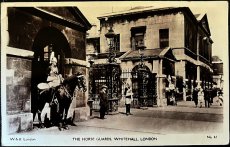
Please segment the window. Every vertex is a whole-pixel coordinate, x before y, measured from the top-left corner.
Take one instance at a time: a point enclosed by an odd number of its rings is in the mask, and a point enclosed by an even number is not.
[[[100,53],[100,42],[99,38],[97,38],[93,40],[94,52],[96,53]]]
[[[145,46],[145,41],[144,43],[145,36],[146,26],[143,26],[139,27],[135,27],[131,29],[131,45],[133,50],[137,50],[139,46]]]
[[[134,37],[135,43],[135,49],[137,49],[139,45],[140,46],[144,46],[145,42],[144,44],[144,33],[137,33],[137,35],[136,33]]]
[[[120,51],[120,34],[116,34],[118,35],[115,35],[114,40],[114,45],[115,49],[113,50],[118,51]]]
[[[52,45],[50,46],[51,45],[47,46],[44,48],[44,61],[49,61],[50,56],[52,51]]]
[[[159,32],[159,38],[160,44],[160,48],[164,48],[169,46],[169,29],[160,29]]]

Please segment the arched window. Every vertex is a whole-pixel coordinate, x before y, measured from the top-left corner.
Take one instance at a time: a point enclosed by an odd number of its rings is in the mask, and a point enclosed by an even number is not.
[[[51,44],[44,47],[44,61],[49,61],[50,59],[51,54],[53,50],[53,45]]]

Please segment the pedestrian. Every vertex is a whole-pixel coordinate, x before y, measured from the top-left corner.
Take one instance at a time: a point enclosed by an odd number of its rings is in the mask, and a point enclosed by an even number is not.
[[[128,85],[127,85],[125,89],[125,99],[126,111],[126,115],[132,115],[130,112],[130,107],[131,103],[133,100],[133,95],[131,87]]]
[[[211,92],[209,88],[207,86],[204,91],[204,97],[205,103],[205,107],[208,108],[210,107],[210,96]]]
[[[218,94],[218,101],[220,104],[221,107],[223,104],[223,93],[222,89],[219,89]]]
[[[105,119],[104,115],[105,117],[105,113],[107,110],[107,86],[103,85],[101,88],[101,90],[99,94],[100,102],[100,119]]]
[[[218,100],[217,100],[219,103],[221,107],[223,104],[223,96],[221,94],[219,97],[218,95]]]
[[[213,103],[213,100],[216,96],[217,98],[217,88],[215,86],[212,90],[212,92],[211,103]]]
[[[219,89],[218,94],[218,96],[223,96],[223,93],[222,89]]]
[[[198,96],[198,100],[200,107],[201,108],[203,104],[204,100],[204,93],[202,88],[199,88]]]
[[[194,101],[196,108],[198,104],[198,91],[199,91],[197,87],[193,90],[192,98],[193,96],[193,101]]]

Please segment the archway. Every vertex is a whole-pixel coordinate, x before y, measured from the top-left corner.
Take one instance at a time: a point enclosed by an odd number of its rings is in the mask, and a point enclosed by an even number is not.
[[[134,95],[134,97],[138,98],[138,107],[152,106],[156,104],[156,80],[155,78],[156,74],[152,73],[151,72],[149,68],[145,65],[141,66],[142,65],[136,65],[132,70],[132,88]]]
[[[59,73],[63,75],[64,77],[65,73],[65,69],[64,63],[65,63],[64,59],[66,58],[70,58],[71,56],[71,50],[68,42],[66,38],[62,33],[61,31],[55,28],[51,27],[47,27],[40,30],[35,38],[32,49],[34,52],[34,58],[32,62],[32,71],[31,90],[32,94],[30,95],[32,96],[31,101],[32,102],[31,107],[32,112],[37,110],[37,85],[42,82],[46,82],[48,73],[47,68],[48,70],[49,63],[49,59],[51,52],[49,47],[52,43],[52,50],[55,54],[55,58],[56,57],[58,61],[58,65]]]

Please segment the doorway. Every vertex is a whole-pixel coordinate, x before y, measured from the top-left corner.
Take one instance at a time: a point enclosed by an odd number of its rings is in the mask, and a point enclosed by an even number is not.
[[[152,106],[156,105],[156,75],[155,73],[151,73],[150,69],[145,65],[142,67],[141,67],[138,65],[133,68],[131,73],[132,75],[132,89],[134,96],[134,98],[137,98],[137,104],[133,104],[136,105],[138,106],[136,107],[148,106]],[[133,106],[135,107],[137,106]],[[141,69],[143,70],[140,70]]]

